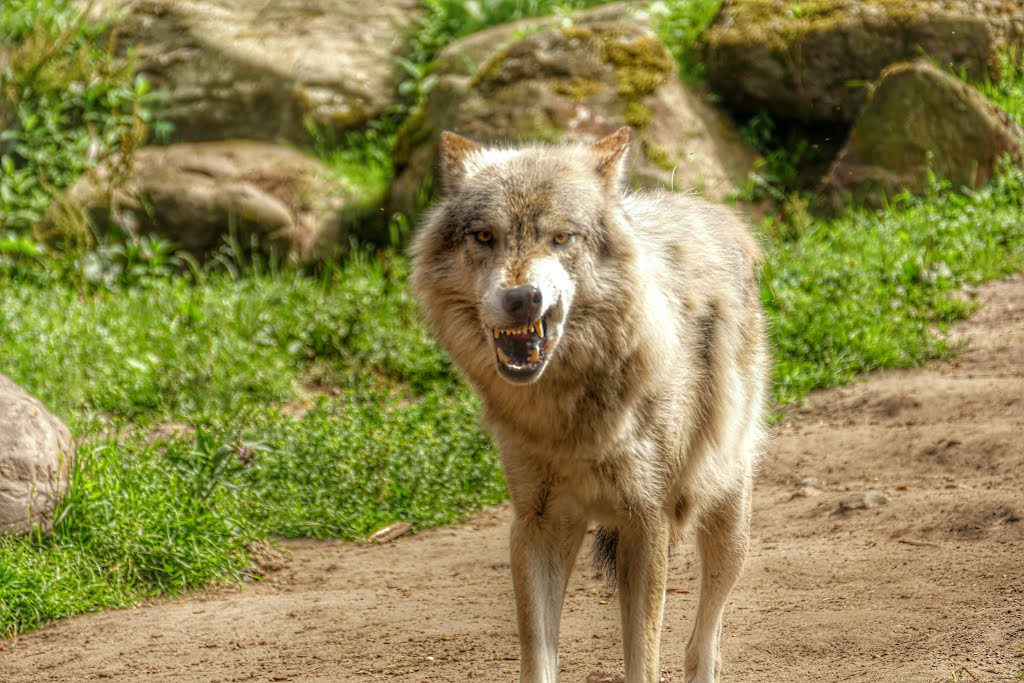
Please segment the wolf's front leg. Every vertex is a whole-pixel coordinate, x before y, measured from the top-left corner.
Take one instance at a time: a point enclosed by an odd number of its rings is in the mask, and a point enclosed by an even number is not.
[[[511,567],[515,594],[520,642],[522,683],[555,683],[558,675],[557,645],[562,606],[567,583],[586,529],[585,520],[569,511],[546,488],[537,493],[542,499],[526,501],[516,504],[511,534]]]
[[[741,572],[748,552],[751,505],[751,485],[749,475],[743,485],[734,495],[725,498],[707,513],[697,529],[697,543],[701,559],[702,573],[700,596],[692,634],[686,649],[685,666],[685,683],[717,683],[720,679],[720,655],[719,646],[725,602]]]
[[[620,599],[624,650],[625,680],[629,683],[658,683],[660,675],[660,638],[664,606],[668,559],[669,527],[667,520],[657,518],[644,520],[631,527],[621,527],[618,531],[618,541],[616,557],[616,576]]]

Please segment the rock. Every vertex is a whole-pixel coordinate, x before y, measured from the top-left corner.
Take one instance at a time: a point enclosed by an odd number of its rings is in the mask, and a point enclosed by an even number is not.
[[[56,502],[67,489],[74,453],[70,431],[60,420],[48,412],[41,402],[29,395],[5,376],[0,375],[0,493],[0,535],[27,533],[36,525],[44,532],[49,532],[52,527]]]
[[[1001,0],[824,0],[808,3],[756,0],[732,0],[726,3],[703,36],[709,84],[730,106],[753,114],[763,110],[779,117],[838,122],[853,121],[867,96],[863,84],[874,81],[887,65],[924,56],[959,73],[961,69],[974,79],[998,71],[998,52],[1003,49],[1024,46],[1024,3]]]
[[[438,81],[423,109],[414,116],[401,133],[396,153],[396,177],[390,189],[389,205],[392,210],[414,212],[437,160],[437,141],[442,130],[452,130],[481,142],[533,140],[596,139],[628,124],[635,130],[631,178],[636,184],[699,190],[712,199],[722,199],[747,178],[756,156],[739,138],[727,119],[679,82],[673,58],[651,29],[648,16],[631,5],[613,5],[573,14],[560,25],[550,19],[521,22],[484,31],[450,45],[439,57]]]
[[[626,678],[621,674],[613,674],[601,672],[591,672],[586,679],[586,683],[624,683]]]
[[[939,178],[951,181],[955,187],[976,187],[992,179],[1004,154],[1019,161],[1024,153],[1024,130],[974,88],[925,61],[895,64],[885,70],[856,121],[842,150],[823,180],[822,205],[829,208],[843,207],[852,198],[859,202],[878,204],[883,195],[890,197],[904,190],[916,193],[927,191],[929,170]]]
[[[346,0],[287,0],[267,2],[252,0],[100,0],[93,2],[95,14],[115,14],[113,29],[121,52],[131,50],[137,68],[168,96],[159,115],[175,125],[173,141],[199,141],[239,137],[274,141],[283,139],[300,144],[310,143],[307,122],[330,137],[376,117],[398,100],[399,73],[396,62],[402,36],[411,30],[423,12],[418,0],[378,0],[369,3]],[[89,6],[91,0],[75,0],[81,7]]]
[[[861,493],[853,494],[845,497],[840,501],[839,505],[834,514],[841,514],[855,510],[864,509],[868,509],[885,505],[889,502],[889,497],[880,491],[871,489]]]
[[[376,543],[387,543],[407,534],[412,531],[413,525],[408,522],[396,522],[381,528],[372,533],[369,537],[370,541]]]
[[[820,487],[824,486],[824,482],[820,479],[816,477],[812,476],[808,476],[801,479],[797,483],[799,487]]]
[[[245,249],[254,243],[262,251],[307,262],[320,257],[341,237],[342,190],[331,181],[328,170],[319,162],[293,149],[272,143],[236,140],[219,142],[189,143],[138,149],[127,165],[120,157],[104,164],[74,183],[49,209],[40,230],[40,237],[51,242],[64,236],[67,210],[82,214],[97,234],[116,230],[131,236],[154,234],[165,237],[200,259],[221,246],[230,235]]]

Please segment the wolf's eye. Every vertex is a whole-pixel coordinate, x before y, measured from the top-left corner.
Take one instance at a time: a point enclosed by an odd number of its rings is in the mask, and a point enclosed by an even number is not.
[[[478,243],[488,245],[492,243],[494,239],[493,233],[488,230],[483,230],[472,233],[474,238]]]
[[[564,246],[570,242],[573,236],[572,234],[565,232],[561,232],[554,235],[552,239],[552,243],[556,246]]]

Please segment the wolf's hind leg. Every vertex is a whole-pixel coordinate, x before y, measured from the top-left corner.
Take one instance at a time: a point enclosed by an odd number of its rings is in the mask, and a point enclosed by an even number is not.
[[[553,501],[548,501],[547,509],[537,514],[532,508],[514,514],[511,535],[511,565],[517,611],[521,656],[520,680],[524,683],[555,683],[558,675],[557,649],[560,620],[565,592],[572,568],[587,528],[585,519],[562,509]]]
[[[701,588],[694,628],[685,653],[685,683],[714,683],[718,681],[721,662],[719,644],[725,602],[742,570],[748,550],[751,501],[751,487],[749,476],[742,489],[718,502],[702,519],[696,534],[702,569]]]

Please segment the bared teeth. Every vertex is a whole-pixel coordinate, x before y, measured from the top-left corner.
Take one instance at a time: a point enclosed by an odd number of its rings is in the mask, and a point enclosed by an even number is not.
[[[511,358],[503,352],[501,348],[497,348],[497,353],[500,359],[503,363],[508,364],[511,362]]]
[[[529,363],[534,364],[538,363],[540,358],[540,352],[539,348],[535,347],[532,351],[529,359]]]
[[[493,334],[495,339],[499,339],[503,335],[509,336],[516,335],[535,334],[541,338],[545,337],[544,323],[541,319],[535,322],[524,326],[513,328],[493,328]]]

